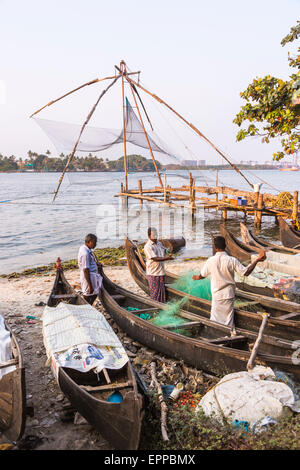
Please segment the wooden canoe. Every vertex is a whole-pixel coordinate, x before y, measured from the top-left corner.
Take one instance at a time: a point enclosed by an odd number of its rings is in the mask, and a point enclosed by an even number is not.
[[[280,249],[270,247],[266,248],[262,248],[267,252],[267,259],[261,265],[262,269],[269,269],[274,272],[278,273],[278,277],[282,274],[288,275],[291,277],[300,276],[299,257],[294,254],[282,252]],[[258,253],[261,249],[258,246],[246,244],[238,240],[232,233],[228,231],[222,223],[220,226],[220,231],[226,241],[226,250],[230,255],[235,257],[244,263],[249,264],[253,261],[252,257],[256,257]],[[273,295],[271,288],[270,290],[269,294]]]
[[[137,314],[146,312],[152,317],[159,311],[167,308],[166,304],[163,304],[133,293],[113,283],[102,270],[103,282],[103,287],[100,297],[102,303],[106,310],[114,320],[129,336],[147,346],[161,353],[184,361],[188,364],[214,374],[222,375],[232,372],[246,370],[246,366],[249,359],[251,346],[258,334],[238,328],[236,337],[230,337],[230,327],[214,322],[184,310],[180,310],[177,315],[185,323],[175,329],[174,325],[158,326],[145,319],[140,318]],[[294,364],[291,357],[294,351],[290,341],[264,335],[258,354],[258,363],[294,374],[296,380],[300,379],[300,367]],[[191,336],[186,336],[180,332],[190,330]],[[128,311],[127,307],[140,309],[138,311]]]
[[[278,217],[279,222],[280,234],[280,238],[281,242],[284,246],[296,249],[300,249],[300,232],[298,232],[288,225],[286,221],[280,217]]]
[[[84,373],[68,368],[60,367],[52,355],[51,357],[51,367],[60,388],[75,409],[92,425],[98,430],[101,434],[115,449],[126,450],[136,450],[139,444],[142,421],[144,412],[143,407],[143,399],[137,388],[137,383],[133,369],[129,361],[122,369],[116,370],[109,369],[110,384],[106,382],[103,372],[97,375],[92,371]],[[53,307],[57,306],[59,302],[64,301],[77,305],[87,304],[84,298],[73,289],[65,278],[62,269],[58,269],[54,285],[48,301],[48,306]],[[120,403],[111,403],[106,400],[107,392],[120,391],[124,400]]]
[[[220,224],[220,231],[221,235],[225,238],[226,244],[226,250],[228,254],[235,257],[241,261],[247,264],[251,262],[251,256],[257,254],[261,250],[258,247],[245,244],[237,239],[233,234],[226,229],[224,224]]]
[[[186,242],[184,237],[179,238],[161,239],[160,238],[160,242],[171,252],[174,253],[178,251],[183,247],[185,246]]]
[[[25,375],[25,370],[22,356],[20,348],[16,338],[6,323],[5,322],[5,327],[10,333],[13,359],[8,362],[9,366],[14,365],[16,368],[1,377],[0,382],[0,433],[3,433],[8,440],[12,442],[18,441],[24,433],[26,420],[26,398]],[[2,372],[5,368],[4,364],[0,364]]]
[[[300,319],[300,305],[296,303],[257,294],[249,293],[237,289],[236,293],[242,300],[248,301],[257,302],[257,307],[262,310],[268,312],[271,316],[265,330],[266,334],[290,340],[298,340],[300,336],[300,321],[292,320],[292,318]],[[188,297],[188,303],[184,306],[187,311],[209,318],[210,316],[211,302],[185,293],[173,288],[172,284],[178,279],[177,275],[167,271],[165,276],[167,300],[179,300]],[[128,268],[133,278],[139,287],[149,295],[149,290],[147,278],[145,270],[145,264],[135,244],[126,237],[125,244]],[[235,325],[239,328],[255,332],[258,331],[261,323],[260,316],[253,312],[248,311],[244,308],[235,309]]]
[[[275,249],[275,251],[281,252],[289,254],[295,254],[300,253],[300,249],[296,249],[290,248],[269,242],[269,241],[262,240],[262,239],[254,235],[252,231],[248,229],[246,225],[242,222],[240,222],[240,228],[242,240],[244,244],[255,246],[261,249]]]

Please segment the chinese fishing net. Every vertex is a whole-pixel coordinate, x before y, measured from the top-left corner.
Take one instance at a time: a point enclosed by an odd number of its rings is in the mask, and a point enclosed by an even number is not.
[[[160,153],[160,161],[163,163],[171,163],[180,164],[180,158],[173,153],[159,137],[154,131],[148,131],[146,139],[144,130],[139,120],[126,97],[126,105],[125,128],[126,141],[142,148],[148,149],[148,145],[147,138],[153,151]],[[124,139],[123,129],[101,128],[90,126],[86,126],[81,135],[80,140],[77,146],[77,151],[84,152],[98,152],[108,149],[114,145],[122,143]],[[58,152],[71,152],[78,138],[82,126],[80,125],[37,118],[34,118],[36,122],[48,136],[55,146]]]

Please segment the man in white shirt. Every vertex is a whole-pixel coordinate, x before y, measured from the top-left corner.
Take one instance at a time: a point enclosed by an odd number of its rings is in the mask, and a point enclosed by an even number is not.
[[[146,259],[146,272],[148,280],[149,289],[150,293],[150,297],[154,300],[165,303],[166,302],[165,285],[165,274],[164,261],[171,260],[173,259],[172,256],[166,256],[165,253],[166,250],[162,243],[157,240],[157,230],[154,228],[148,227],[148,240],[144,247],[144,251]]]
[[[216,254],[208,259],[202,268],[199,276],[193,276],[193,280],[200,280],[211,275],[211,287],[212,297],[211,314],[210,319],[217,322],[230,326],[234,331],[234,310],[235,288],[234,273],[236,272],[241,276],[249,276],[256,266],[258,262],[264,261],[266,258],[265,252],[261,251],[257,259],[252,264],[247,267],[243,266],[240,261],[233,257],[228,255],[225,251],[226,245],[224,237],[219,236],[214,239]]]
[[[88,234],[85,239],[85,244],[79,248],[78,257],[78,265],[80,272],[81,290],[82,288],[83,295],[87,302],[92,305],[96,298],[102,286],[102,276],[98,272],[98,266],[101,266],[97,261],[95,256],[92,251],[96,246],[97,242],[97,236],[93,234]]]

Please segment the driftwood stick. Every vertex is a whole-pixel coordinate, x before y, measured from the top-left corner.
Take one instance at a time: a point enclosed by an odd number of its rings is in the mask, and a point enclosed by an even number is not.
[[[166,422],[167,414],[167,406],[165,403],[161,386],[158,381],[156,377],[156,364],[155,362],[151,362],[150,367],[151,379],[152,381],[155,385],[157,389],[158,393],[159,401],[161,405],[161,427],[162,437],[164,441],[169,441],[169,439],[167,433],[167,426]]]
[[[247,369],[248,371],[252,369],[253,369],[255,360],[257,355],[259,346],[262,340],[263,333],[269,317],[269,314],[263,313],[262,312],[262,317],[263,317],[262,321],[257,338],[254,344],[249,360],[247,364]]]
[[[107,368],[103,368],[103,372],[106,380],[109,385],[111,382],[110,378],[106,369]]]

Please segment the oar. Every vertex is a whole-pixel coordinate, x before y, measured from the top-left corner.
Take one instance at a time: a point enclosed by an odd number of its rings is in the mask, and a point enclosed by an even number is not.
[[[268,319],[270,315],[268,313],[262,312],[261,311],[262,318],[262,322],[259,331],[258,335],[251,353],[249,360],[247,364],[247,370],[249,371],[253,369],[255,360],[257,355],[259,346],[262,340],[263,333]]]

